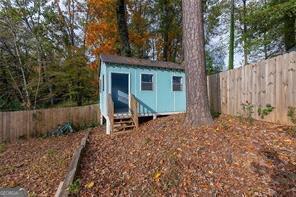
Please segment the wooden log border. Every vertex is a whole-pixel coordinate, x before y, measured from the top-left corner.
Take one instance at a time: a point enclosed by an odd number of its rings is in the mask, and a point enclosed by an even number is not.
[[[55,195],[55,197],[65,197],[69,196],[69,192],[68,189],[70,185],[71,184],[73,183],[79,164],[81,156],[81,154],[86,145],[87,140],[91,129],[88,129],[85,136],[81,141],[80,145],[77,148],[74,153],[70,164],[69,169],[63,181],[61,182],[60,183]]]

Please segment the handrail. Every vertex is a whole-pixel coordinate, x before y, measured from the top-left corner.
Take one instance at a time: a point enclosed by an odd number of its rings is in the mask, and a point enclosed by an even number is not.
[[[139,126],[139,121],[138,106],[138,102],[134,95],[132,93],[131,96],[131,116],[135,124],[135,127],[138,128]]]
[[[112,95],[110,94],[108,94],[108,99],[107,97],[108,103],[108,115],[110,123],[110,129],[112,133],[114,126],[114,103],[112,97]]]

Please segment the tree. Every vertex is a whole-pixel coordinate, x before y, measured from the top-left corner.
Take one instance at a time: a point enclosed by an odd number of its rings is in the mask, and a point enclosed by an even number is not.
[[[141,58],[145,58],[149,57],[149,54],[151,50],[151,43],[150,41],[152,36],[152,32],[150,31],[151,19],[152,6],[150,0],[141,0],[143,1],[135,0],[129,0],[128,5],[129,21],[130,21],[128,26],[129,30],[129,37],[133,56],[136,57]]]
[[[156,27],[154,30],[154,35],[156,39],[158,58],[160,60],[175,62],[181,62],[183,58],[182,49],[182,24],[181,0],[155,0],[155,4],[153,14],[155,16],[154,23]]]
[[[129,39],[127,22],[126,11],[126,7],[125,0],[117,0],[116,8],[117,18],[118,31],[119,31],[121,47],[121,54],[125,56],[132,56],[131,51]]]
[[[243,2],[243,20],[242,18],[243,24],[243,42],[244,58],[244,65],[247,65],[248,63],[248,56],[247,41],[248,38],[245,36],[247,32],[247,25],[246,21],[247,9],[247,0],[242,0]]]
[[[230,28],[230,33],[229,40],[230,38],[229,45],[229,57],[228,70],[230,70],[234,68],[234,46],[235,42],[234,44],[235,36],[234,38],[235,34],[234,36],[235,30],[235,25],[234,8],[234,0],[231,0],[231,5]]]
[[[94,70],[89,69],[87,58],[87,51],[84,44],[84,28],[87,21],[87,4],[72,0],[62,1],[57,0],[49,2],[45,0],[4,0],[0,2],[0,67],[0,110],[25,110],[61,105],[75,101],[77,105],[85,104],[87,100],[96,100],[93,90]],[[65,88],[69,83],[75,90],[76,98],[68,96],[71,89]],[[55,82],[56,78],[66,73],[68,76]],[[86,87],[91,90],[86,92]]]
[[[203,5],[202,1],[190,0],[182,0],[183,16],[183,32],[184,54],[184,61],[186,73],[187,91],[187,111],[185,123],[187,125],[194,126],[198,126],[211,123],[213,122],[210,112],[207,90],[206,74],[205,55],[204,29],[203,20]]]

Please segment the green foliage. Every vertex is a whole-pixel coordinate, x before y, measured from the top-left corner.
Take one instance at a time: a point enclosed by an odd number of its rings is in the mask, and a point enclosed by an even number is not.
[[[264,2],[250,3],[248,7],[248,13],[247,17],[245,21],[248,26],[248,31],[242,36],[246,38],[251,37],[253,39],[249,39],[248,50],[255,52],[259,52],[263,49],[265,54],[265,58],[267,58],[282,51],[284,47],[287,51],[296,46],[295,37],[295,19],[296,15],[295,2],[294,0],[285,0],[281,1],[275,0],[271,0]]]
[[[53,158],[57,153],[57,151],[51,148],[49,150],[48,148],[47,154],[49,158]]]
[[[260,118],[262,119],[266,118],[264,117],[266,116],[272,112],[275,108],[273,107],[269,104],[268,103],[265,107],[259,106],[258,110],[257,113],[258,111],[258,116],[262,117]]]
[[[0,49],[0,111],[7,111],[38,108],[46,108],[55,106],[69,101],[75,105],[81,105],[92,102],[97,100],[96,89],[95,91],[97,74],[95,69],[90,69],[88,57],[89,55],[83,39],[83,34],[85,18],[85,3],[79,3],[72,1],[65,1],[58,3],[50,3],[44,0],[32,1],[34,0],[22,1],[11,0],[11,1],[0,1]],[[73,7],[71,13],[66,9],[59,12],[59,6],[65,5]],[[80,35],[76,35],[78,31]]]
[[[288,114],[287,114],[293,124],[295,124],[296,127],[296,107],[289,107],[288,110]]]
[[[0,145],[0,154],[5,152],[6,150],[6,145],[2,143]]]
[[[221,72],[222,72],[223,68],[223,63],[216,60],[214,56],[216,55],[215,52],[216,51],[211,51],[207,50],[206,53],[206,71],[207,75],[210,75],[215,74]]]
[[[211,115],[213,118],[217,118],[222,114],[219,112],[215,111],[211,109],[210,113],[211,111]]]
[[[15,99],[12,97],[8,97],[8,98],[3,96],[2,98],[0,95],[0,111],[19,111],[23,109],[23,108],[20,101],[16,99]]]
[[[72,183],[69,185],[68,190],[70,194],[77,195],[79,193],[81,185],[81,183],[80,179],[75,180],[73,183]]]
[[[293,127],[288,130],[288,132],[291,136],[296,137],[296,107],[289,107],[288,110],[288,114],[287,114],[289,118],[294,125]]]
[[[73,55],[68,56],[65,60],[64,64],[60,66],[52,66],[50,70],[48,71],[48,75],[52,84],[56,84],[53,87],[53,93],[58,96],[61,100],[66,101],[72,101],[76,102],[76,104],[80,106],[84,103],[88,103],[92,101],[96,96],[96,89],[97,87],[94,81],[95,75],[96,73],[91,70],[87,65],[87,60],[82,49],[78,49]]]
[[[240,114],[240,118],[241,120],[244,119],[249,123],[252,124],[254,120],[252,116],[253,116],[254,112],[254,105],[250,103],[247,100],[246,103],[242,103],[241,105],[243,113],[244,114]]]

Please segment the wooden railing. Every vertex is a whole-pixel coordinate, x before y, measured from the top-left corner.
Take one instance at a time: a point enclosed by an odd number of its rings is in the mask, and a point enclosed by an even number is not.
[[[114,126],[114,104],[111,94],[108,94],[108,100],[107,98],[108,102],[108,115],[110,122],[110,127],[112,133]]]
[[[138,128],[139,126],[139,122],[138,107],[138,102],[133,94],[131,96],[131,117],[133,120],[135,124],[135,127]]]

